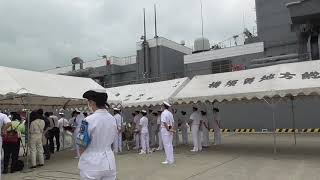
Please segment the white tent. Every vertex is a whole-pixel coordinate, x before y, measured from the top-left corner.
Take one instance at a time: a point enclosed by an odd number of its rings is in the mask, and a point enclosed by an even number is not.
[[[248,70],[225,73],[196,76],[173,98],[173,101],[180,104],[182,103],[199,102],[205,102],[241,100],[262,99],[266,98],[305,95],[320,94],[320,60],[315,61],[311,61],[288,64],[284,64],[260,68]]]
[[[251,100],[256,99],[265,101],[271,105],[273,116],[272,122],[273,126],[274,146],[274,153],[276,153],[276,140],[275,129],[276,131],[275,108],[276,104],[274,100],[276,96],[281,98],[288,96],[291,100],[293,102],[295,96],[306,95],[320,95],[320,60],[316,61],[311,61],[288,64],[284,64],[260,68],[242,71],[208,75],[196,76],[173,98],[173,102],[180,104],[186,103],[209,102],[217,102],[239,100]],[[293,103],[292,103],[293,125],[293,129],[295,129],[295,125]],[[296,136],[294,130],[294,138],[296,144]]]
[[[117,98],[121,100],[122,104],[122,107],[135,107],[152,106],[161,105],[163,101],[169,101],[171,97],[175,95],[189,82],[189,78],[180,78],[182,79],[177,79],[152,83],[136,84],[117,87],[107,89],[107,92],[112,92],[112,96],[110,96],[111,101],[112,100]]]
[[[45,73],[9,68],[0,66],[0,82],[1,86],[0,91],[0,108],[21,107],[25,107],[24,104],[31,108],[40,107],[50,106],[57,107],[61,107],[66,105],[71,106],[85,106],[87,102],[83,100],[82,96],[84,92],[90,89],[102,89],[104,88],[91,79],[67,76],[49,74]]]

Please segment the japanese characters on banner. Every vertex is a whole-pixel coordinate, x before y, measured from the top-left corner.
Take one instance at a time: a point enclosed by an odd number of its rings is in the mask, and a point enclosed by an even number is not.
[[[173,98],[173,101],[177,103],[182,103],[214,101],[218,101],[220,102],[225,100],[230,101],[237,99],[239,100],[256,98],[261,99],[265,97],[272,97],[279,96],[283,97],[288,95],[292,96],[316,94],[320,94],[320,60],[315,61],[309,61],[271,66],[234,72],[196,76]]]
[[[246,78],[242,81],[238,80],[230,80],[224,83],[220,81],[214,81],[207,86],[210,88],[217,88],[223,85],[226,87],[233,87],[237,85],[238,84],[246,85],[251,84],[255,81],[261,82],[264,81],[272,80],[276,78],[282,79],[293,80],[291,79],[301,78],[302,80],[311,79],[319,79],[320,77],[320,73],[317,71],[313,71],[311,72],[304,72],[303,74],[299,74],[299,75],[289,72],[281,73],[278,74],[280,75],[272,74],[264,75],[261,77],[257,79],[256,77],[250,77]]]

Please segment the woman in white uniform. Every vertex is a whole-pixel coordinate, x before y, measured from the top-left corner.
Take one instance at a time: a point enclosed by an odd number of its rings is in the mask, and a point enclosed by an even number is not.
[[[2,113],[0,113],[0,130],[2,130],[2,132],[0,132],[4,135],[7,134],[7,130],[10,126],[11,128],[11,121],[7,115]],[[0,136],[0,146],[2,150],[2,136]],[[0,164],[0,180],[1,180],[1,162]],[[0,160],[1,158],[1,154],[3,153],[0,153]]]
[[[163,142],[164,150],[165,148],[166,160],[161,163],[167,165],[175,163],[174,162],[173,147],[172,140],[173,142],[173,135],[175,132],[173,125],[174,125],[174,121],[173,114],[168,110],[171,105],[169,103],[165,102],[164,101],[163,108],[164,109],[161,115],[161,133]]]
[[[117,133],[117,126],[116,122],[113,117],[106,109],[105,105],[108,97],[104,90],[91,90],[84,93],[83,98],[86,98],[88,101],[89,110],[90,108],[94,113],[85,119],[88,123],[88,132],[91,139],[90,143],[84,151],[80,158],[78,166],[80,170],[80,174],[81,180],[116,180],[116,166],[114,154],[111,148],[111,146]]]
[[[193,107],[193,112],[190,117],[190,119],[192,122],[192,132],[193,144],[194,146],[191,152],[195,152],[202,151],[201,139],[200,132],[201,119],[202,119],[201,115],[196,106]]]
[[[140,120],[141,143],[142,148],[140,153],[138,154],[145,154],[150,152],[149,143],[149,138],[148,123],[147,112],[146,110],[142,110],[141,113],[143,117]]]
[[[182,136],[183,144],[186,145],[188,144],[188,130],[186,113],[185,111],[181,111],[181,118],[179,120],[180,128],[182,132]]]
[[[120,112],[121,112],[119,108],[115,108],[113,109],[114,111],[114,117],[116,121],[117,127],[117,132],[116,136],[114,140],[113,146],[114,150],[115,153],[122,152],[122,127],[123,119],[121,115],[120,116]]]
[[[213,121],[214,137],[214,145],[220,145],[221,143],[221,132],[220,127],[221,127],[220,123],[220,119],[219,110],[218,108],[213,108]]]
[[[201,141],[202,139],[202,145],[204,148],[208,148],[210,146],[209,143],[209,129],[208,122],[207,113],[205,111],[201,111],[202,118],[201,123],[202,121],[201,125],[202,123],[201,131],[202,129]]]

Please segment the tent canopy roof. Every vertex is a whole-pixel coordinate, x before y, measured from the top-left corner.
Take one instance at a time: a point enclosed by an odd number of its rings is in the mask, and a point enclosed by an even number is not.
[[[84,104],[82,96],[85,91],[92,89],[102,89],[104,88],[91,79],[67,76],[49,74],[45,73],[4,67],[0,66],[0,82],[1,86],[0,91],[0,105],[4,106],[7,105],[14,105],[27,104],[31,106],[33,105],[52,106],[64,105],[68,101],[70,105]]]
[[[224,101],[241,100],[247,100],[280,97],[291,96],[320,94],[320,60],[312,61],[278,65],[254,69],[226,73],[195,76],[173,99],[174,102],[180,104],[185,103],[208,102],[206,101],[212,102],[216,101],[220,102]]]
[[[107,89],[107,92],[112,92],[110,97],[110,101],[117,98],[121,100],[123,107],[135,107],[152,106],[161,105],[163,101],[170,101],[171,96],[172,97],[186,85],[189,80],[188,78],[180,78],[182,79],[177,79],[152,83],[136,84],[110,88]]]

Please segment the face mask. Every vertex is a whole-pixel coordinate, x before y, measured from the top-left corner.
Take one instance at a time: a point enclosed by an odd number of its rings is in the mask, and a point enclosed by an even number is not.
[[[88,103],[88,107],[91,114],[93,111],[92,106],[91,108],[89,101]]]

